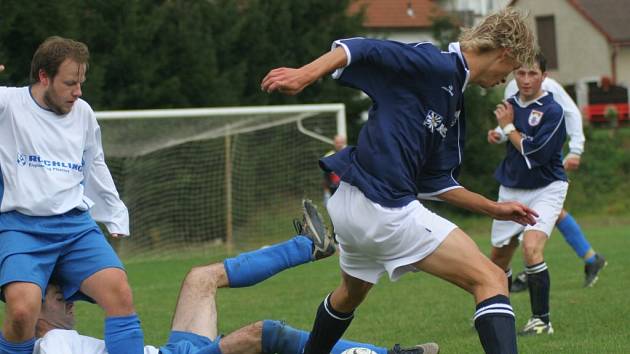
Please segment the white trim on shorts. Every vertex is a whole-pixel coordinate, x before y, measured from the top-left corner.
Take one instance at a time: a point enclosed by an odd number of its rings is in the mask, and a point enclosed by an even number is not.
[[[498,202],[509,201],[517,201],[527,206],[537,212],[539,216],[535,225],[531,225],[523,226],[515,222],[511,221],[494,220],[492,225],[491,238],[491,242],[494,247],[502,247],[508,244],[513,237],[527,231],[534,230],[540,231],[546,234],[549,238],[563,207],[569,184],[565,181],[555,181],[544,187],[533,189],[520,189],[500,186]]]
[[[412,265],[434,252],[447,236],[457,226],[448,220],[426,209],[419,201],[415,200],[401,208],[387,208],[371,201],[356,187],[342,181],[339,187],[328,203],[327,208],[333,223],[340,250],[340,267],[347,274],[373,284],[377,283],[380,276],[387,272],[391,281],[395,281],[406,272],[419,271]]]

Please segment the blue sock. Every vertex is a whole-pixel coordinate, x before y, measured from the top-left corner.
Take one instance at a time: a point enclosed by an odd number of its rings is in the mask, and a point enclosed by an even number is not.
[[[267,320],[263,321],[262,344],[263,353],[270,354],[270,353],[287,354],[302,353],[309,335],[309,333],[305,331],[295,329],[280,321]],[[339,354],[350,348],[367,348],[379,354],[387,354],[387,349],[370,344],[350,341],[342,339],[337,342],[330,354]]]
[[[302,236],[297,236],[287,241],[268,247],[240,254],[237,257],[225,259],[224,264],[228,278],[229,286],[233,288],[250,286],[258,283],[276,274],[281,271],[294,266],[306,263],[311,261],[313,243],[308,237]]]
[[[30,339],[22,342],[16,343],[10,342],[5,339],[2,333],[0,333],[0,354],[32,354],[34,348],[35,338]]]
[[[132,315],[126,316],[107,317],[105,320],[104,337],[106,347],[109,354],[144,354],[144,339],[143,332],[140,326],[140,321],[136,313]]]
[[[566,241],[573,249],[578,256],[579,257],[584,259],[588,252],[592,250],[591,246],[576,220],[567,212],[566,215],[556,226],[562,234]],[[584,261],[591,264],[595,259],[595,252],[594,252]]]
[[[515,322],[514,314],[508,298],[503,295],[496,295],[477,304],[474,318],[475,328],[477,329],[480,341],[486,354],[517,354]]]

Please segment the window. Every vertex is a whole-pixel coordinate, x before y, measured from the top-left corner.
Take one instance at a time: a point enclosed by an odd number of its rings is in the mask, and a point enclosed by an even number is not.
[[[538,40],[540,48],[547,61],[547,70],[558,70],[558,62],[556,42],[556,36],[554,16],[542,16],[540,17],[536,17],[536,27]]]

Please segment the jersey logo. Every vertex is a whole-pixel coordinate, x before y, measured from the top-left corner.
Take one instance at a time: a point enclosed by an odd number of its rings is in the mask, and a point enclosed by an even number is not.
[[[542,118],[543,114],[543,112],[535,110],[532,109],[528,118],[528,122],[530,126],[537,126],[540,122]]]
[[[84,163],[77,163],[65,162],[53,160],[48,160],[38,155],[19,153],[18,152],[16,162],[18,166],[30,168],[43,168],[49,171],[54,172],[61,172],[68,173],[74,171],[78,172],[82,172]]]
[[[447,86],[449,87],[442,86],[441,88],[449,93],[451,97],[454,96],[453,90],[453,86],[451,85]]]
[[[446,127],[443,123],[443,117],[437,113],[431,110],[429,110],[426,117],[424,122],[424,126],[428,128],[431,133],[438,131],[443,138],[445,137],[448,129]]]
[[[25,166],[27,162],[27,156],[25,154],[19,153],[18,152],[17,161],[18,165],[23,166]]]

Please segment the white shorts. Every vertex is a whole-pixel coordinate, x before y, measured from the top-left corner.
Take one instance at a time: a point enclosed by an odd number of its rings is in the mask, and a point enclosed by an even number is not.
[[[564,201],[568,190],[568,183],[564,181],[556,181],[544,187],[533,189],[519,189],[500,186],[498,202],[509,201],[517,201],[527,206],[537,212],[539,216],[535,225],[531,225],[523,226],[517,223],[510,221],[506,221],[494,220],[492,225],[491,242],[494,247],[502,247],[510,243],[511,238],[524,232],[531,230],[537,230],[543,232],[549,237],[562,210]]]
[[[340,250],[340,267],[345,273],[375,285],[383,273],[388,272],[390,280],[395,281],[406,272],[419,271],[412,265],[433,253],[450,232],[458,226],[430,211],[416,200],[401,208],[386,208],[366,198],[359,189],[343,181],[329,201],[327,208],[333,223]]]

